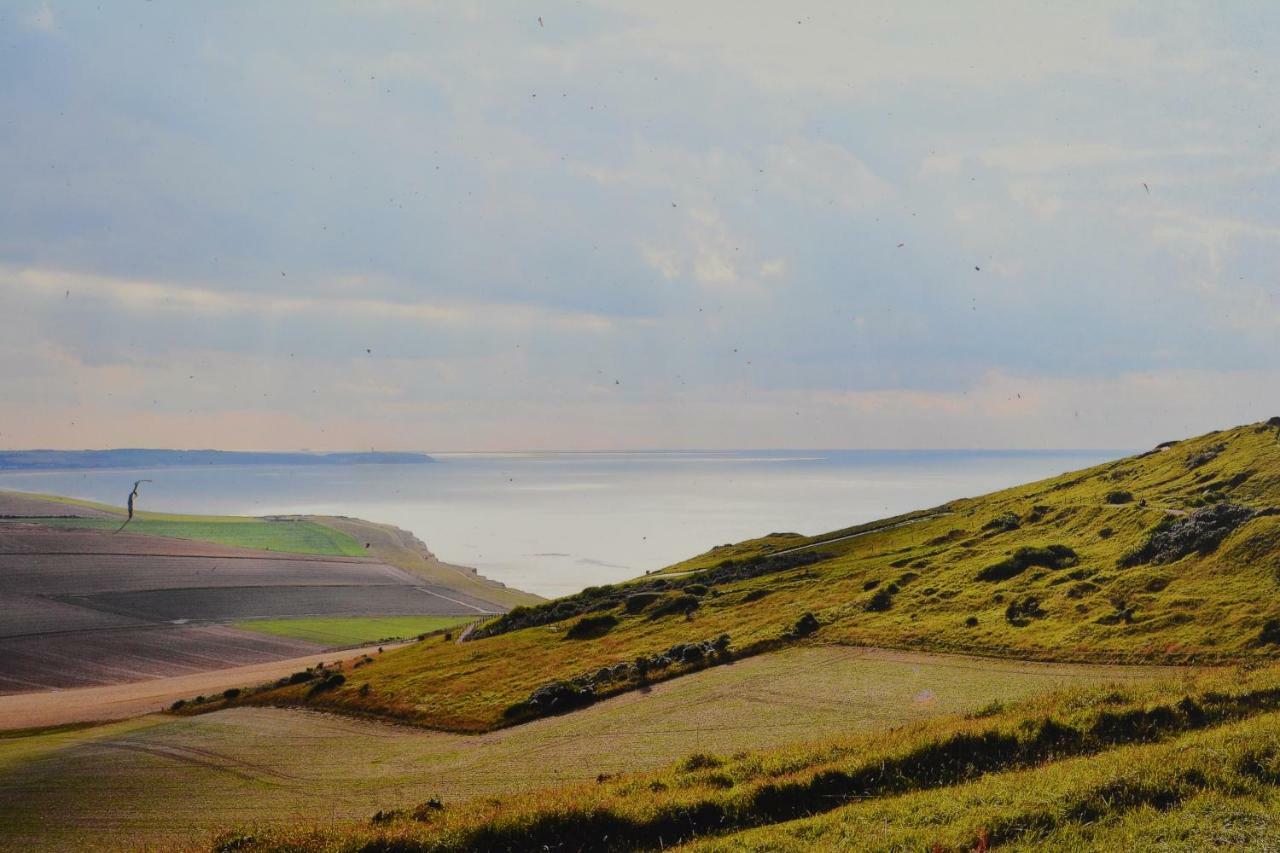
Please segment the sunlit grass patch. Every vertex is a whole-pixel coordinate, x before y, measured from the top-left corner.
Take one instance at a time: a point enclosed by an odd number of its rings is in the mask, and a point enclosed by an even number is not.
[[[303,640],[329,646],[345,646],[416,637],[427,633],[454,628],[473,620],[469,616],[390,616],[386,617],[327,617],[248,620],[234,623],[234,627],[260,633]]]

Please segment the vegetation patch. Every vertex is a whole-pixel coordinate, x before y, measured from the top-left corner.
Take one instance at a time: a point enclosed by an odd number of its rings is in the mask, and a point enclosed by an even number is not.
[[[1195,511],[1184,517],[1167,516],[1150,533],[1144,544],[1120,558],[1120,566],[1131,566],[1149,563],[1161,564],[1173,562],[1193,553],[1206,554],[1212,552],[1231,532],[1257,515],[1257,511],[1245,506],[1227,503],[1219,503]]]
[[[1027,546],[1019,548],[1010,556],[1004,560],[990,565],[981,570],[976,576],[978,580],[989,581],[999,581],[1009,579],[1018,575],[1033,566],[1056,569],[1072,566],[1078,562],[1078,557],[1075,551],[1068,546],[1057,544],[1044,547]]]
[[[804,550],[787,554],[759,556],[741,560],[734,558],[724,560],[713,567],[695,572],[685,577],[644,579],[625,584],[588,587],[579,593],[539,605],[518,607],[473,632],[471,638],[478,639],[496,636],[525,628],[545,625],[577,617],[585,613],[609,610],[640,594],[684,589],[690,586],[712,587],[810,565],[830,558],[830,553],[814,550]],[[678,611],[667,610],[662,616]]]
[[[575,640],[597,638],[606,634],[618,624],[618,619],[610,614],[582,616],[566,633],[566,639]]]
[[[473,621],[472,617],[434,616],[393,616],[389,617],[312,617],[292,619],[255,619],[232,623],[236,628],[253,632],[304,640],[322,645],[337,647],[419,637]]]

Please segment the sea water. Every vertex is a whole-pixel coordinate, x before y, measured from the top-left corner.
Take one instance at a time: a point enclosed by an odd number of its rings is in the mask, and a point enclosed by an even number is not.
[[[722,544],[774,532],[819,533],[1069,471],[1123,455],[1123,451],[834,451],[739,451],[467,453],[434,454],[437,464],[314,466],[214,466],[135,470],[0,473],[0,488],[52,493],[123,505],[134,480],[145,476],[138,506],[157,511],[220,514],[322,514],[355,516],[412,530],[443,561],[475,567],[486,576],[541,595],[554,596],[643,574]]]

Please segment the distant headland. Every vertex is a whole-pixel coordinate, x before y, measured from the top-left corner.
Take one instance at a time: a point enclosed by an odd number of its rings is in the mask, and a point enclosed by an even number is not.
[[[299,466],[373,464],[423,464],[437,461],[425,454],[413,452],[251,452],[208,450],[128,449],[63,451],[59,450],[34,450],[0,451],[0,470],[62,470],[66,469],[155,468],[226,465],[280,465]]]

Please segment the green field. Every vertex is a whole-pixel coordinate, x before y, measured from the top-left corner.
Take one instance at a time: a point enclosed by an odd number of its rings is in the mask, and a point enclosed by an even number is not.
[[[475,620],[469,616],[389,616],[385,617],[323,617],[288,619],[258,619],[232,623],[234,627],[255,632],[304,640],[330,646],[358,645],[386,640],[411,638],[434,631],[449,629]]]
[[[364,819],[378,811],[409,807],[434,796],[451,806],[488,797],[521,794],[554,785],[592,783],[601,774],[659,772],[695,751],[726,755],[757,748],[781,748],[795,740],[879,732],[1054,689],[1112,682],[1130,684],[1169,676],[1167,669],[1046,665],[817,646],[761,656],[627,694],[585,710],[479,736],[456,735],[292,709],[238,708],[191,718],[154,717],[99,727],[51,731],[0,741],[0,828],[0,847],[38,843],[46,849],[105,845],[114,837],[128,837],[136,844],[188,841],[229,826],[288,824],[298,814]]]
[[[127,532],[165,537],[204,541],[238,547],[292,553],[338,556],[365,556],[365,548],[350,535],[310,521],[272,520],[241,517],[195,516],[165,516],[158,514],[138,515],[126,528]],[[65,518],[23,519],[60,528],[115,530],[122,524],[117,518]]]

